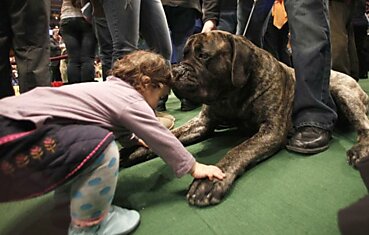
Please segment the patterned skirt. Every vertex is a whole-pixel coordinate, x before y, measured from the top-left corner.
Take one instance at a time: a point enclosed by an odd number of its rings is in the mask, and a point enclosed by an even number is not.
[[[105,149],[114,139],[113,134],[107,130],[96,126],[75,124],[71,125],[63,125],[51,124],[35,129],[34,123],[27,121],[17,121],[0,116],[0,202],[4,202],[24,199],[38,196],[46,193],[71,180],[92,163]]]

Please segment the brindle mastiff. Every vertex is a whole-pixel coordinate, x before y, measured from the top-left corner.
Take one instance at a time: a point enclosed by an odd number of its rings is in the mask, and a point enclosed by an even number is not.
[[[187,195],[190,204],[201,206],[219,203],[231,186],[237,176],[242,175],[246,167],[271,156],[285,145],[288,133],[292,125],[291,114],[294,96],[295,82],[294,70],[279,62],[269,53],[255,46],[249,41],[243,37],[219,31],[194,35],[188,41],[185,48],[183,61],[173,69],[175,93],[182,97],[204,104],[199,115],[173,131],[180,141],[185,145],[196,143],[208,137],[220,124],[250,130],[244,134],[254,133],[250,137],[240,144],[232,148],[216,165],[226,173],[226,178],[221,181],[217,180],[201,179],[194,180]],[[338,107],[358,132],[358,142],[347,153],[349,165],[355,165],[361,159],[369,155],[369,122],[367,116],[369,98],[353,78],[341,73],[332,71],[331,76],[330,89]]]

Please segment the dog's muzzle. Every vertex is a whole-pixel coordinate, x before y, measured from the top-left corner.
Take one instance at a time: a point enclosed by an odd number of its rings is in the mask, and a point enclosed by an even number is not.
[[[174,66],[172,71],[173,75],[174,82],[188,85],[192,84],[193,85],[197,85],[197,80],[194,74],[195,74],[195,70],[191,67],[186,65],[177,65],[175,66]]]

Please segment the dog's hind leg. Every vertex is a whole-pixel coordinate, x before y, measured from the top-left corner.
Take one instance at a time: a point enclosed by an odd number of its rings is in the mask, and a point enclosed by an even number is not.
[[[356,168],[356,165],[362,158],[369,157],[369,120],[367,116],[368,111],[369,99],[368,95],[364,92],[358,83],[352,78],[345,74],[333,71],[332,71],[331,75],[330,86],[330,90],[336,102],[336,104],[350,124],[354,127],[357,132],[357,142],[351,149],[347,151],[348,163]]]

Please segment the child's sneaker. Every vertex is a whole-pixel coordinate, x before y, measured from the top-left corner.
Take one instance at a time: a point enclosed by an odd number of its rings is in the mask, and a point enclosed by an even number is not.
[[[134,210],[130,210],[118,207],[112,205],[110,210],[108,214],[104,220],[99,224],[89,227],[78,227],[71,225],[69,226],[68,235],[120,235],[127,234],[133,231],[138,225],[140,221],[140,216],[138,212]]]

